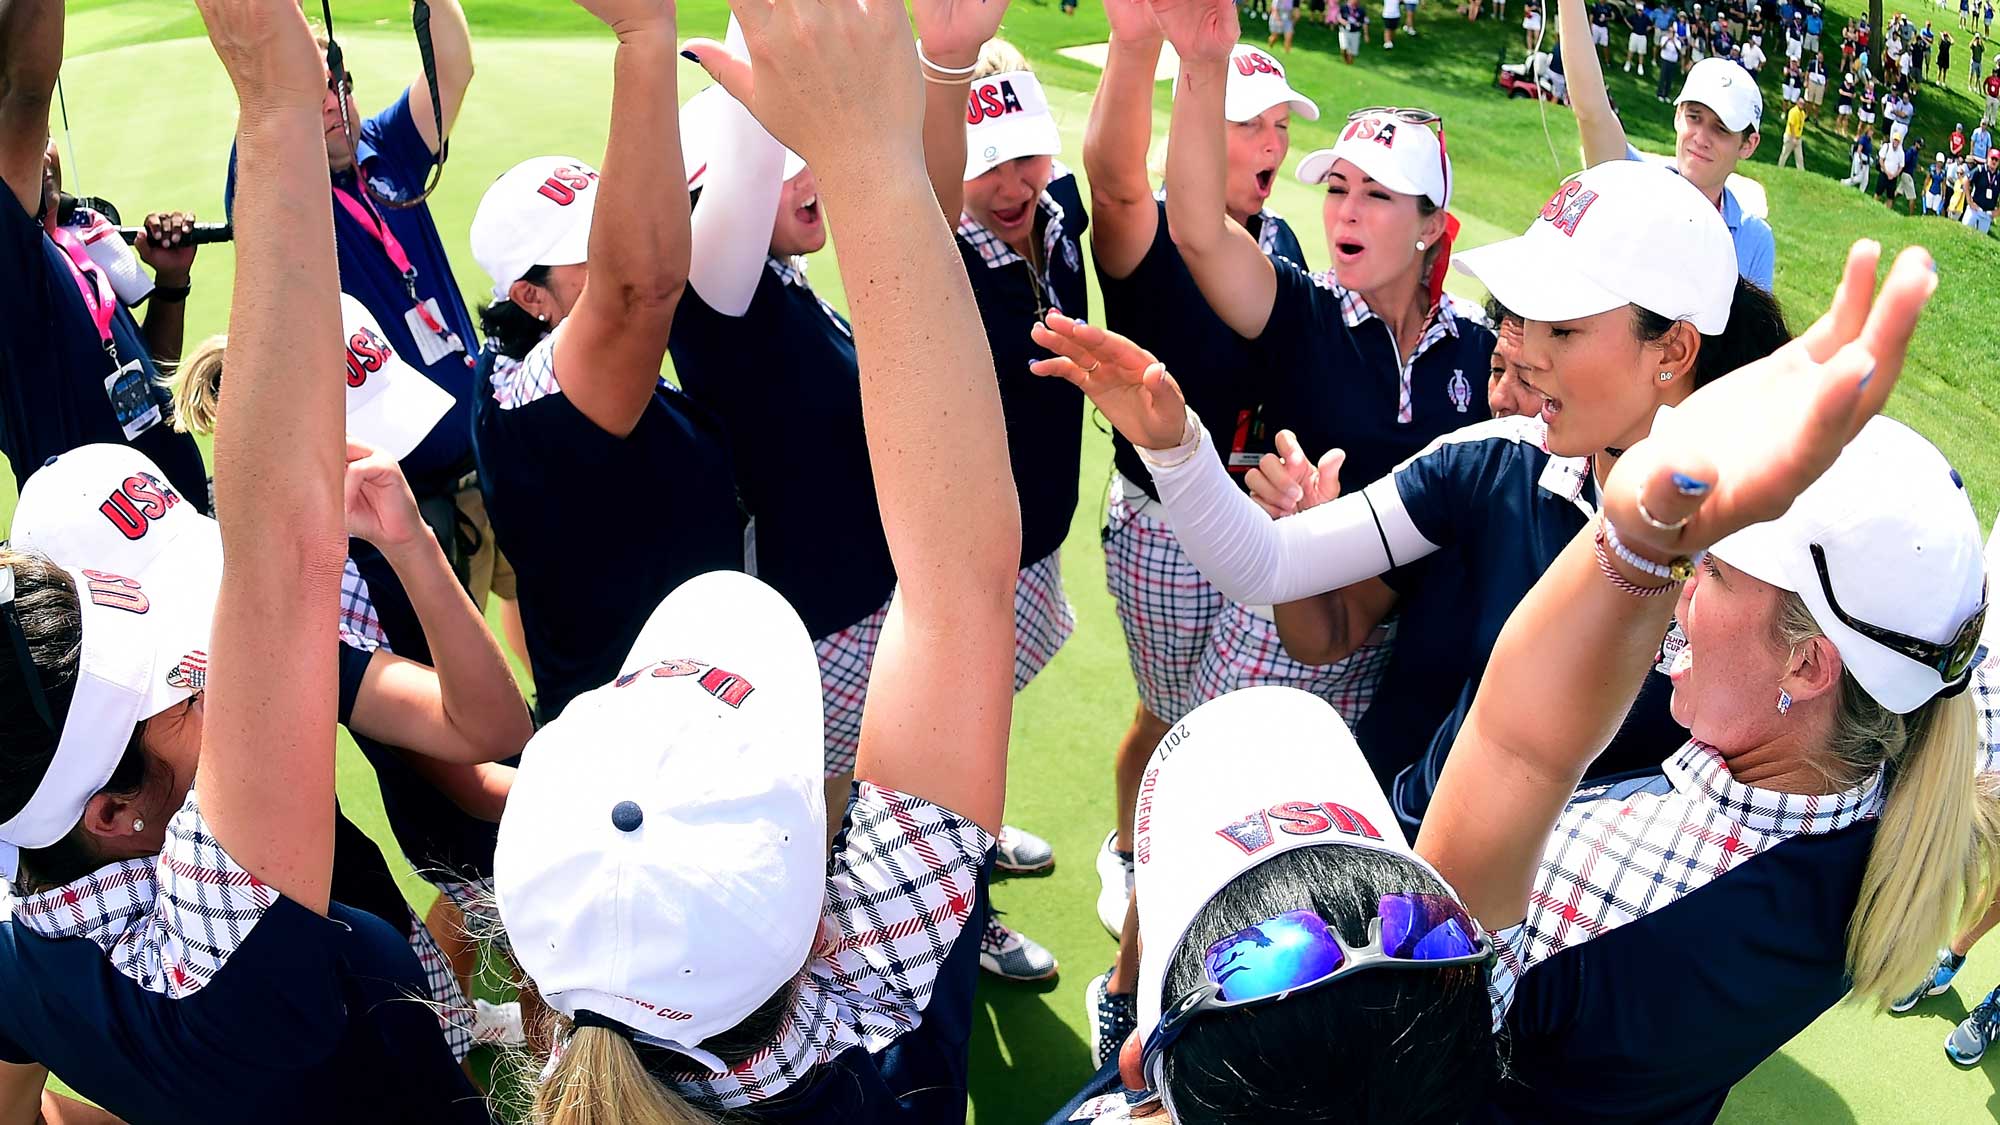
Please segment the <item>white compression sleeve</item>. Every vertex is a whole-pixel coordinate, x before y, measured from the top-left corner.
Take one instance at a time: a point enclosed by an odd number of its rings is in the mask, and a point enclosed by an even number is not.
[[[1225,467],[1209,448],[1209,435],[1195,422],[1196,441],[1169,451],[1141,451],[1177,538],[1194,564],[1225,596],[1249,605],[1279,604],[1338,589],[1428,555],[1438,549],[1418,531],[1402,503],[1393,476],[1381,478],[1361,491],[1275,521],[1231,480]]]
[[[784,149],[741,103],[717,87],[701,95],[721,102],[712,108],[712,130],[705,156],[709,166],[691,221],[690,287],[714,310],[735,318],[745,314],[761,279],[783,183]],[[746,52],[738,22],[731,17],[726,43],[733,52]]]

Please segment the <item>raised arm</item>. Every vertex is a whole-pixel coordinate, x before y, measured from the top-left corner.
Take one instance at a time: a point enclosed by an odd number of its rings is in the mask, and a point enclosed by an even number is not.
[[[345,392],[331,206],[320,109],[326,81],[313,37],[295,0],[200,0],[200,11],[238,95],[235,287],[231,307],[231,392],[220,408],[214,458],[224,569],[213,629],[203,737],[194,787],[207,825],[224,851],[253,876],[311,911],[324,913],[329,903],[333,842],[338,596],[346,545],[341,494]]]
[[[1486,928],[1498,930],[1521,921],[1546,840],[1585,769],[1614,735],[1646,674],[1674,606],[1672,597],[1636,598],[1606,580],[1595,557],[1593,523],[1568,546],[1511,615],[1493,650],[1476,700],[1452,748],[1417,844],[1418,852],[1438,867]],[[1621,457],[1604,487],[1603,515],[1633,552],[1658,562],[1695,554],[1738,528],[1778,517],[1882,406],[1897,379],[1917,317],[1937,282],[1928,253],[1914,246],[1899,258],[1877,298],[1872,287],[1879,246],[1857,242],[1830,311],[1793,344],[1696,392]],[[1680,534],[1652,529],[1637,513],[1642,491],[1645,509],[1664,524],[1689,519]],[[1625,581],[1652,587],[1659,580],[1613,561]]]
[[[1001,821],[1012,698],[1013,605],[1021,529],[993,364],[963,265],[927,180],[920,131],[925,98],[902,5],[895,0],[732,0],[748,41],[753,66],[713,68],[770,129],[820,170],[823,200],[844,233],[839,266],[853,312],[867,437],[884,530],[900,582],[882,634],[863,722],[856,777],[927,798],[997,832]]]
[[[1612,107],[1599,62],[1591,38],[1586,0],[1555,0],[1560,22],[1560,49],[1568,97],[1577,120],[1583,146],[1584,168],[1627,156],[1628,141],[1622,123]]]
[[[1164,39],[1145,0],[1104,0],[1110,31],[1108,54],[1086,128],[1082,160],[1091,191],[1090,233],[1096,266],[1106,276],[1124,279],[1138,266],[1155,239],[1159,215],[1146,162],[1153,132],[1154,77]]]
[[[676,22],[674,7],[666,0],[577,0],[617,33],[610,128],[588,248],[589,272],[582,294],[554,337],[554,369],[569,400],[590,420],[614,436],[629,436],[656,390],[674,312],[686,282],[690,250],[689,206],[678,125]]]
[[[1226,208],[1227,158],[1224,103],[1229,55],[1239,35],[1234,0],[1150,0],[1153,14],[1182,61],[1171,118],[1167,165],[1167,214],[1171,236],[1201,291],[1216,314],[1238,334],[1251,339],[1261,336],[1277,296],[1275,268],[1248,233],[1228,216]]]
[[[925,72],[922,134],[926,170],[940,210],[951,229],[955,229],[961,215],[966,154],[966,122],[970,76],[929,69]],[[975,66],[982,46],[997,33],[1009,0],[912,0],[911,8],[923,55],[938,67],[960,72]]]
[[[466,764],[492,762],[518,754],[533,733],[532,720],[500,646],[453,573],[439,545],[420,515],[413,495],[396,461],[350,442],[345,492],[349,533],[378,547],[406,590],[429,645],[435,667],[381,652],[368,665],[350,717],[350,727],[390,745],[442,761]]]
[[[692,215],[692,244],[688,283],[707,305],[726,316],[742,316],[748,309],[764,271],[784,179],[785,150],[742,105],[722,89],[702,95],[709,135],[701,157],[709,163],[703,179],[702,205]],[[741,28],[732,17],[726,39],[728,51],[742,53]],[[714,44],[694,40],[686,48],[698,58]]]
[[[429,0],[430,26],[442,119],[447,135],[452,130],[474,72],[469,26],[459,0]],[[441,149],[427,79],[420,73],[409,86],[410,108],[417,130],[434,154]]]
[[[0,176],[29,216],[41,211],[44,159],[48,138],[49,110],[62,59],[64,35],[64,8],[61,0],[0,0]]]

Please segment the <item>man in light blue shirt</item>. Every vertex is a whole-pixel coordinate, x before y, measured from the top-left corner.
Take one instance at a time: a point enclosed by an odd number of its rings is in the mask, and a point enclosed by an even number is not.
[[[1993,144],[1991,133],[1986,123],[1981,121],[1970,137],[1970,156],[1975,163],[1984,161]]]

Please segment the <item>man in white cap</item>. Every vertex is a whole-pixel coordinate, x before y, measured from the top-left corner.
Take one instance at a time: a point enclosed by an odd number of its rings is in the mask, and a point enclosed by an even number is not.
[[[1749,214],[1726,184],[1740,162],[1749,159],[1759,146],[1763,101],[1754,76],[1732,60],[1713,56],[1693,65],[1676,100],[1674,167],[1719,209],[1733,236],[1741,275],[1769,292],[1774,284],[1775,244],[1769,223],[1762,217]],[[1580,0],[1559,3],[1564,67],[1582,138],[1585,167],[1620,158],[1638,159],[1609,97],[1598,61],[1584,39],[1586,15]]]

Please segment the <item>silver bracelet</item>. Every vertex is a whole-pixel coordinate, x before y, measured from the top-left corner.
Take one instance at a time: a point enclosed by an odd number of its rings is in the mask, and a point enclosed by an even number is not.
[[[1203,444],[1201,439],[1205,432],[1195,419],[1190,408],[1184,420],[1183,437],[1180,447],[1192,447],[1173,461],[1164,461],[1155,456],[1158,451],[1139,446],[1135,442],[1133,447],[1144,463],[1152,469],[1171,469],[1187,463],[1199,453]]]
[[[978,63],[963,67],[948,67],[935,63],[924,53],[920,37],[915,43],[918,59],[923,67],[942,75],[969,79],[978,70]]]

